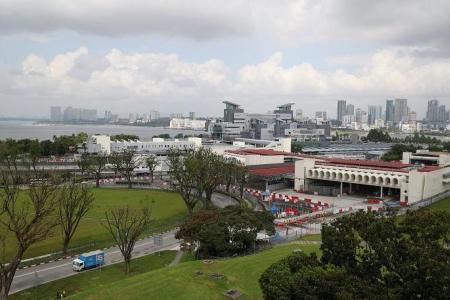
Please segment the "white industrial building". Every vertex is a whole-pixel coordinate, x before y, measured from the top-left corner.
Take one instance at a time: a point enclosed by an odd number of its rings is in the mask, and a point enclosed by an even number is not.
[[[91,135],[88,140],[85,147],[87,153],[100,153],[109,154],[113,152],[134,151],[137,153],[165,154],[169,150],[173,149],[182,150],[194,150],[202,146],[202,142],[201,138],[190,137],[186,139],[182,139],[166,140],[162,138],[155,138],[151,141],[130,140],[124,141],[112,141],[108,135]]]
[[[204,120],[196,120],[188,118],[174,118],[170,120],[170,128],[175,129],[187,129],[200,130],[205,129],[205,125],[206,121]]]
[[[450,154],[443,152],[430,152],[422,150],[415,153],[404,152],[402,161],[387,162],[377,160],[355,159],[349,159],[293,153],[278,150],[262,148],[247,149],[226,150],[224,154],[227,157],[233,157],[251,168],[258,166],[262,167],[262,174],[269,176],[277,175],[276,182],[273,178],[269,179],[268,184],[283,183],[285,187],[291,186],[289,181],[293,181],[293,190],[303,193],[339,197],[374,198],[381,200],[391,200],[402,205],[414,204],[419,201],[450,194]],[[289,171],[293,163],[294,161],[296,167]],[[295,176],[291,176],[290,172],[295,172]]]
[[[344,195],[349,194],[372,195],[380,199],[388,199],[399,200],[401,205],[407,205],[445,193],[450,190],[450,165],[448,161],[450,156],[447,152],[446,157],[441,159],[447,161],[441,165],[432,165],[414,164],[408,159],[416,156],[406,153],[403,162],[387,162],[371,160],[355,160],[331,158],[303,158],[295,162],[295,190],[331,195]]]

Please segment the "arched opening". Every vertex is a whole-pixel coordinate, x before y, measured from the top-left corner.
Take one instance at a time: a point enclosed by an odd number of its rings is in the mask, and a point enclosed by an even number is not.
[[[379,185],[383,184],[383,177],[379,176],[381,177],[378,177],[378,184],[381,184]]]
[[[346,173],[344,175],[344,180],[347,181],[348,181],[350,176],[348,175],[350,174]]]
[[[350,179],[352,180],[350,181],[355,181],[356,177],[356,175],[355,174],[351,174]]]

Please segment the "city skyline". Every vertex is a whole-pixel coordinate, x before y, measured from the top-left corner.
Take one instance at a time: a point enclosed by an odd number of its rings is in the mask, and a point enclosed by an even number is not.
[[[330,119],[337,120],[342,122],[342,117],[350,115],[355,115],[356,110],[365,111],[368,115],[368,123],[373,125],[373,121],[377,119],[382,119],[389,122],[397,122],[401,120],[393,114],[396,114],[394,101],[398,102],[406,101],[406,105],[401,113],[397,110],[397,114],[403,115],[403,119],[407,117],[409,112],[417,113],[416,108],[408,106],[408,99],[397,98],[395,99],[386,99],[384,103],[379,104],[377,103],[369,104],[366,108],[359,105],[352,104],[350,100],[337,100],[337,109],[333,110],[321,109],[310,112],[305,112],[305,110],[297,107],[295,102],[290,103],[294,108],[296,112],[301,112],[302,116],[310,118],[322,118],[323,113],[326,119]],[[196,112],[191,111],[181,112],[170,111],[164,114],[154,108],[145,112],[114,112],[114,117],[123,119],[134,115],[143,116],[148,115],[150,119],[156,119],[161,117],[178,118],[189,118],[194,119],[198,115],[202,118],[215,118],[220,117],[221,113],[220,111],[214,114],[208,115],[202,115],[202,111]],[[441,103],[436,99],[431,99],[427,101],[427,106],[423,116],[417,116],[418,120],[431,121],[448,121],[450,113],[450,106]],[[87,113],[91,113],[95,110],[98,118],[110,119],[111,116],[107,117],[107,113],[111,115],[112,111],[107,109],[103,111],[93,108],[79,108],[70,106],[64,107],[56,105],[50,107],[50,113],[43,118],[49,118],[53,121],[61,121],[63,118],[52,118],[53,109],[59,109],[62,116],[65,109],[83,110]],[[153,113],[157,113],[158,117],[150,117]],[[268,110],[262,112],[256,111],[253,113],[264,113]]]
[[[443,103],[450,102],[450,87],[447,82],[450,75],[450,42],[446,33],[450,25],[448,14],[450,3],[445,2],[435,5],[421,1],[378,1],[375,6],[367,1],[320,1],[304,0],[279,2],[267,1],[250,2],[237,0],[221,2],[195,0],[188,6],[183,1],[166,2],[138,0],[133,6],[123,1],[116,1],[105,10],[101,8],[104,3],[100,0],[84,3],[73,1],[68,11],[55,0],[39,2],[6,1],[0,2],[0,45],[0,74],[4,80],[0,84],[1,116],[44,117],[49,106],[90,106],[99,111],[110,110],[118,112],[143,111],[152,108],[167,114],[175,107],[182,112],[196,111],[206,115],[213,115],[221,109],[220,98],[240,103],[253,111],[264,112],[266,107],[288,102],[296,102],[298,108],[309,114],[334,106],[336,99],[346,99],[363,107],[376,103],[382,105],[386,99],[406,98],[421,119],[425,115],[429,99],[438,99]],[[366,8],[372,6],[370,23],[363,16]],[[327,116],[335,117],[331,110]]]

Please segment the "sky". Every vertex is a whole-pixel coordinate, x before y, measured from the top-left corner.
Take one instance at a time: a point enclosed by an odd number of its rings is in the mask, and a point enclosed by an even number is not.
[[[446,0],[246,0],[193,0],[187,1],[179,0],[0,0],[0,116],[35,117],[48,117],[51,105],[95,108],[100,112],[109,110],[122,116],[159,110],[162,114],[195,111],[198,116],[222,116],[224,107],[223,100],[239,103],[248,112],[266,112],[284,103],[295,102],[294,109],[302,109],[307,115],[325,109],[331,117],[336,115],[336,101],[343,98],[366,111],[368,105],[385,105],[385,99],[407,98],[410,108],[423,118],[428,99],[437,99],[450,108],[450,1]]]

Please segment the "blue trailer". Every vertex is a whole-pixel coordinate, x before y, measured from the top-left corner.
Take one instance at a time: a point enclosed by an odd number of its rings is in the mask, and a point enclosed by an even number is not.
[[[104,252],[100,250],[95,250],[97,251],[93,251],[86,253],[81,254],[78,258],[74,259],[72,264],[74,272],[75,271],[80,271],[85,269],[94,268],[100,266],[104,264]]]

